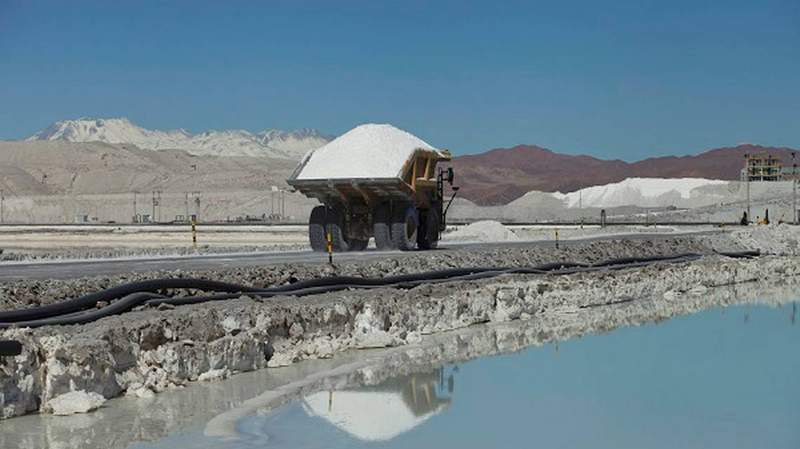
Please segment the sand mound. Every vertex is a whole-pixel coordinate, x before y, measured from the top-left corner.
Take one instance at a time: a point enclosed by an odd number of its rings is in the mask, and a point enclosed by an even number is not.
[[[520,238],[512,231],[497,221],[486,220],[473,223],[469,225],[457,230],[450,234],[445,236],[446,240],[460,241],[491,242],[516,241]]]

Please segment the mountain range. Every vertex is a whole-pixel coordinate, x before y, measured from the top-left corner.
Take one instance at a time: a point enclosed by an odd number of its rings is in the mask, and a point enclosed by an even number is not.
[[[704,178],[726,180],[739,180],[745,154],[768,153],[782,159],[784,164],[791,165],[793,149],[784,147],[772,147],[749,144],[741,144],[736,146],[713,149],[696,155],[654,157],[635,162],[601,159],[586,155],[572,155],[562,154],[534,145],[520,145],[510,148],[498,148],[479,154],[456,157],[453,162],[461,189],[458,195],[481,205],[495,205],[509,203],[530,191],[561,192],[571,192],[585,187],[601,185],[622,181],[627,178]]]
[[[131,144],[113,144],[102,142],[72,142],[55,140],[51,141],[0,141],[0,188],[7,197],[39,195],[129,194],[133,192],[148,193],[153,190],[168,192],[189,192],[193,191],[220,192],[243,190],[270,192],[273,185],[282,187],[286,178],[294,168],[296,161],[285,159],[240,156],[234,157],[196,156],[182,150],[168,150],[156,151],[143,149]]]
[[[193,134],[183,129],[163,131],[146,129],[136,125],[126,118],[94,119],[83,119],[59,121],[29,137],[26,141],[38,141],[101,142],[115,144],[133,144],[142,149],[157,150],[181,149],[198,156],[249,156],[298,160],[308,151],[326,144],[331,138],[314,129],[301,129],[290,131],[271,129],[256,133],[243,130],[233,130],[209,131]]]
[[[569,192],[588,187],[618,182],[628,178],[700,178],[735,180],[739,178],[745,154],[768,153],[783,159],[785,164],[791,164],[792,148],[772,147],[749,144],[741,144],[736,146],[713,149],[695,155],[654,157],[635,162],[600,159],[592,156],[561,154],[536,145],[520,145],[510,148],[497,148],[478,154],[455,157],[452,162],[457,174],[456,184],[460,186],[459,196],[481,205],[507,204],[530,191]],[[308,151],[328,143],[332,138],[312,129],[303,129],[292,131],[270,130],[254,133],[243,130],[208,131],[196,134],[181,130],[162,131],[145,129],[124,118],[108,119],[84,119],[59,121],[25,140],[30,141],[97,142],[134,145],[139,148],[153,150],[182,150],[194,156],[247,156],[268,160],[258,164],[264,170],[280,166],[281,173],[297,161]],[[8,164],[0,153],[0,166]],[[266,176],[275,178],[279,173],[268,172]],[[80,151],[81,145],[72,145],[73,151]]]

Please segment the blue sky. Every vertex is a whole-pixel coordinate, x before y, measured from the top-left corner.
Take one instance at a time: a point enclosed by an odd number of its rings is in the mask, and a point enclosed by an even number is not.
[[[59,2],[0,0],[0,139],[22,138],[62,118],[126,116],[144,127],[201,130],[229,128],[251,129],[312,127],[335,135],[363,122],[390,122],[457,153],[470,153],[522,143],[538,144],[558,151],[632,160],[656,155],[694,153],[704,149],[744,142],[800,147],[800,1],[732,1],[498,2],[333,1],[239,2]]]

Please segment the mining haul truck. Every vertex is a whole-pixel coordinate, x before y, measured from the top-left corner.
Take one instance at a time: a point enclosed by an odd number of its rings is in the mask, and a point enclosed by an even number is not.
[[[311,211],[308,228],[310,244],[314,251],[360,251],[365,249],[370,238],[374,236],[376,247],[380,250],[396,249],[405,250],[435,248],[446,225],[446,212],[458,188],[452,187],[453,194],[445,206],[445,183],[453,185],[453,169],[437,167],[437,163],[451,160],[449,151],[436,149],[412,135],[389,125],[362,125],[306,155],[286,182],[297,191],[322,203]]]

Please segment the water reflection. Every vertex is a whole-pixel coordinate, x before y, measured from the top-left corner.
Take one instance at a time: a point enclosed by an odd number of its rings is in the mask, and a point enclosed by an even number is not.
[[[447,375],[447,390],[444,389],[445,367],[434,371],[413,374],[388,380],[378,386],[359,389],[348,389],[336,391],[324,391],[305,396],[302,400],[302,406],[308,416],[321,418],[359,440],[366,441],[387,441],[413,429],[447,408],[451,402],[451,396],[454,386],[454,377],[452,372]]]
[[[706,390],[725,385],[725,400],[746,398],[740,394],[755,386],[774,386],[793,401],[780,402],[781,409],[767,409],[740,426],[750,432],[756,422],[771,421],[779,433],[800,420],[796,386],[776,383],[775,359],[793,363],[797,345],[796,323],[798,281],[782,283],[752,283],[710,290],[699,297],[682,297],[676,315],[689,314],[716,304],[752,304],[670,320],[657,303],[633,303],[624,307],[640,307],[635,314],[619,314],[616,307],[542,315],[531,321],[480,326],[426,338],[422,346],[339,354],[333,359],[299,363],[290,367],[240,374],[223,383],[198,383],[148,399],[120,398],[90,415],[69,417],[34,415],[0,422],[0,448],[61,448],[72,447],[135,448],[338,447],[352,448],[375,443],[387,447],[431,447],[445,438],[445,447],[497,447],[497,442],[512,438],[519,429],[545,436],[560,430],[552,418],[561,409],[572,407],[561,419],[572,424],[588,417],[575,415],[592,407],[575,405],[577,392],[557,400],[550,398],[559,385],[572,392],[579,390],[586,397],[612,389],[598,382],[613,364],[630,361],[627,371],[638,372],[639,376],[608,377],[613,387],[636,386],[642,399],[652,392],[642,387],[655,385],[662,396],[651,400],[663,402],[686,401],[677,391],[693,383],[671,385],[672,391],[664,391],[670,373],[689,373],[688,380],[704,379],[707,373],[698,367],[716,366],[719,378],[706,385]],[[369,425],[354,424],[335,414],[348,408],[367,410],[356,418],[383,413],[381,421],[398,421],[395,428],[348,432]],[[653,329],[673,329],[686,320],[707,320],[713,327],[673,331],[667,338],[655,339]],[[615,403],[615,397],[607,397],[601,415],[611,414],[619,407],[619,423],[629,423],[629,402]],[[604,354],[596,348],[606,337],[580,338],[650,321],[661,325],[622,329],[609,334],[615,341]],[[792,344],[765,340],[770,334],[794,329]],[[525,351],[530,360],[516,356],[488,357],[545,345],[549,349]],[[713,349],[689,359],[686,354],[702,346],[698,342],[716,345]],[[513,427],[487,427],[485,423],[501,417]],[[542,446],[564,446],[555,434]],[[387,402],[400,411],[388,413],[379,410]],[[688,418],[704,424],[709,417],[686,414]],[[690,399],[705,392],[701,387],[685,395]],[[620,446],[657,446],[635,441]],[[459,383],[457,400],[452,399],[456,379]],[[380,437],[384,440],[365,440],[357,435]],[[730,400],[729,409],[738,413],[738,405]],[[578,437],[574,430],[562,430],[567,436]],[[788,447],[800,448],[799,436]],[[744,314],[750,314],[750,322],[743,326]],[[368,401],[359,392],[374,393]],[[648,417],[649,408],[635,412]],[[486,371],[476,380],[475,370]],[[334,394],[328,411],[329,392]],[[493,366],[500,359],[506,366]],[[459,367],[451,366],[476,359]],[[417,375],[412,388],[410,378]]]
[[[570,340],[549,346],[552,350],[533,348],[515,354],[470,360],[456,373],[455,367],[396,377],[372,386],[315,392],[279,409],[245,417],[238,422],[239,437],[229,448],[366,448],[375,446],[397,448],[441,447],[476,448],[499,447],[611,447],[800,448],[800,430],[796,425],[800,417],[800,396],[794,384],[800,372],[800,359],[785,355],[795,353],[800,336],[789,318],[796,313],[796,302],[779,307],[737,306],[725,314],[709,311],[652,326],[625,328],[603,335]],[[457,378],[460,386],[456,402],[446,386]]]

